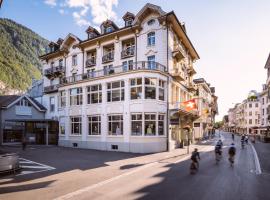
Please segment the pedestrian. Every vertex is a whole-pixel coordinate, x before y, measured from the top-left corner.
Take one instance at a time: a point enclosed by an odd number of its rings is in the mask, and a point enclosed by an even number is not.
[[[234,133],[232,133],[232,139],[234,142]]]
[[[27,143],[26,138],[27,137],[23,136],[22,141],[22,150],[25,151]]]

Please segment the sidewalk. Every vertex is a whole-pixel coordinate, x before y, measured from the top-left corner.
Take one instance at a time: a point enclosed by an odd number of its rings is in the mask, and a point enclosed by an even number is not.
[[[257,140],[256,139],[256,143],[254,144],[253,144],[257,152],[259,159],[263,174],[264,173],[269,173],[270,175],[270,144],[268,143],[263,143]]]

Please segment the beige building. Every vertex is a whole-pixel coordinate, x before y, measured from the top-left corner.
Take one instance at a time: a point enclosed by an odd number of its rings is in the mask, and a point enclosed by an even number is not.
[[[197,92],[196,90],[197,95],[196,97],[198,110],[199,114],[199,118],[194,121],[194,137],[195,139],[199,139],[204,137],[207,136],[212,133],[214,125],[215,119],[215,115],[216,115],[218,111],[217,102],[217,98],[215,95],[215,89],[214,87],[210,87],[210,84],[206,82],[203,78],[198,78],[200,79],[194,79],[194,82],[196,86]]]

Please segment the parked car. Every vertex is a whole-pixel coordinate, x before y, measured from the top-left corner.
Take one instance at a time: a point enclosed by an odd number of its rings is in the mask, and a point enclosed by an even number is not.
[[[19,157],[18,154],[14,153],[2,152],[0,152],[0,173],[12,171],[16,171],[16,170],[20,169],[19,161]]]

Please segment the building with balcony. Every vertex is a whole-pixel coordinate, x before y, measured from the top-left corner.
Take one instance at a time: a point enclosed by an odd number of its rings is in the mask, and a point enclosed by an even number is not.
[[[254,90],[253,90],[249,92],[247,99],[246,99],[241,103],[236,104],[234,108],[229,109],[229,115],[228,113],[229,119],[229,127],[230,131],[235,132],[241,134],[258,134],[261,124],[261,105],[260,94],[259,94]]]
[[[125,26],[120,28],[111,20],[107,20],[101,24],[100,32],[90,26],[86,31],[87,35],[86,39],[82,40],[72,34],[67,35],[65,39],[50,44],[50,52],[40,57],[43,63],[44,104],[47,109],[46,118],[59,120],[59,145],[69,147],[89,148],[93,149],[143,153],[164,151],[186,145],[190,141],[194,120],[198,118],[198,111],[188,111],[181,107],[181,102],[187,101],[193,98],[196,92],[193,76],[196,72],[193,65],[199,56],[187,35],[186,29],[173,12],[165,12],[158,6],[151,4],[146,4],[136,15],[128,12],[123,17]]]
[[[212,134],[214,128],[215,116],[217,113],[217,98],[215,95],[215,89],[214,87],[210,87],[210,84],[206,82],[204,78],[200,78],[198,79],[194,79],[193,82],[195,83],[196,87],[196,97],[198,110],[199,114],[199,118],[194,121],[194,138],[197,140],[210,135],[211,134]]]

